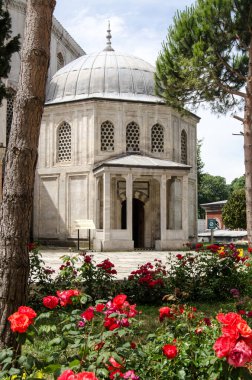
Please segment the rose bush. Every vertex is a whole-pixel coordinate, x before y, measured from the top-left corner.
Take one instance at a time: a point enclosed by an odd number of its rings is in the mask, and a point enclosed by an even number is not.
[[[181,305],[165,305],[159,308],[156,315],[159,326],[157,330],[147,336],[143,335],[141,319],[135,304],[129,304],[126,294],[119,294],[108,301],[97,301],[94,305],[82,304],[83,296],[77,289],[68,289],[64,291],[57,291],[57,296],[45,296],[42,302],[47,311],[37,314],[32,308],[23,306],[9,318],[11,324],[16,313],[25,316],[29,321],[24,329],[22,320],[15,322],[13,329],[20,337],[30,339],[29,351],[33,352],[37,342],[40,349],[36,355],[23,352],[21,356],[14,358],[12,350],[6,350],[0,353],[0,364],[4,380],[10,380],[14,374],[15,379],[33,379],[38,378],[47,379],[50,375],[59,380],[89,380],[116,379],[120,378],[136,380],[165,379],[194,379],[209,380],[248,379],[252,376],[249,370],[252,360],[252,331],[247,322],[248,312],[244,313],[244,318],[238,313],[218,313],[216,318],[210,318],[191,306]],[[41,349],[46,339],[50,347],[50,355]]]

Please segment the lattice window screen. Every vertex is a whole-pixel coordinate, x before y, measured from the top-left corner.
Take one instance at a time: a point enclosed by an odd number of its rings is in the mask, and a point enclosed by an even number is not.
[[[187,164],[187,135],[185,131],[186,130],[182,130],[181,135],[181,163],[186,164]]]
[[[101,124],[101,150],[104,151],[114,151],[114,128],[113,124],[109,121],[106,121]]]
[[[152,127],[151,134],[151,151],[160,153],[164,152],[164,132],[163,128],[160,124],[156,124]]]
[[[71,126],[66,122],[64,122],[59,126],[58,131],[58,162],[67,162],[71,161]]]
[[[126,130],[126,151],[129,152],[137,152],[140,150],[139,147],[140,135],[139,126],[134,122],[132,122],[128,124]]]

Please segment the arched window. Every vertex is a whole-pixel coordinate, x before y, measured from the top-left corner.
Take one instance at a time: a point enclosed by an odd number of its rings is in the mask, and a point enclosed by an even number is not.
[[[61,52],[60,51],[57,55],[57,70],[61,69],[61,68],[65,65],[63,56]]]
[[[71,126],[65,121],[61,123],[61,124],[58,128],[58,138],[57,161],[60,162],[67,162],[71,161]]]
[[[187,164],[187,134],[184,129],[183,131],[182,129],[181,136],[181,163],[186,164]]]
[[[6,147],[8,144],[10,133],[12,123],[13,115],[13,108],[15,93],[15,91],[11,89],[9,89],[9,93],[10,97],[7,98],[6,116]]]
[[[160,153],[164,152],[164,132],[163,127],[159,124],[154,124],[151,130],[151,152],[156,152]]]
[[[111,122],[107,120],[101,124],[101,151],[114,151],[114,126]]]
[[[129,152],[139,152],[140,148],[139,150],[140,133],[138,124],[134,123],[136,122],[131,122],[127,125],[126,130],[126,151]]]

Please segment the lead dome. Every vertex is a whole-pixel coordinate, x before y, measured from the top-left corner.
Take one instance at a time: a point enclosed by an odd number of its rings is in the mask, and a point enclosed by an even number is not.
[[[131,55],[126,54],[114,51],[111,47],[111,49],[105,49],[101,52],[85,55],[73,61],[58,71],[53,77],[50,83],[47,95],[47,104],[58,103],[95,98],[151,102],[163,102],[160,98],[155,95],[154,82],[154,76],[155,68],[144,60]]]

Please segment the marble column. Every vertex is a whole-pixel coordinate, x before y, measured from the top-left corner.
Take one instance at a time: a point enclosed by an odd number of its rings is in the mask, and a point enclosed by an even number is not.
[[[103,175],[103,239],[104,241],[109,240],[110,240],[110,227],[111,229],[110,220],[111,216],[110,215],[110,211],[111,195],[110,191],[111,185],[110,173],[105,172]]]
[[[128,239],[131,240],[132,240],[132,207],[133,199],[132,201],[133,189],[133,178],[131,173],[129,173],[126,177],[126,191],[127,217],[127,227]]]
[[[184,175],[182,178],[182,228],[184,232],[185,238],[186,239],[188,239],[188,231],[189,227],[188,222],[189,224],[188,211],[188,197],[189,199],[188,190],[188,175]]]
[[[160,184],[160,239],[161,241],[166,240],[166,235],[167,215],[167,178],[165,174],[163,174],[161,175]]]

